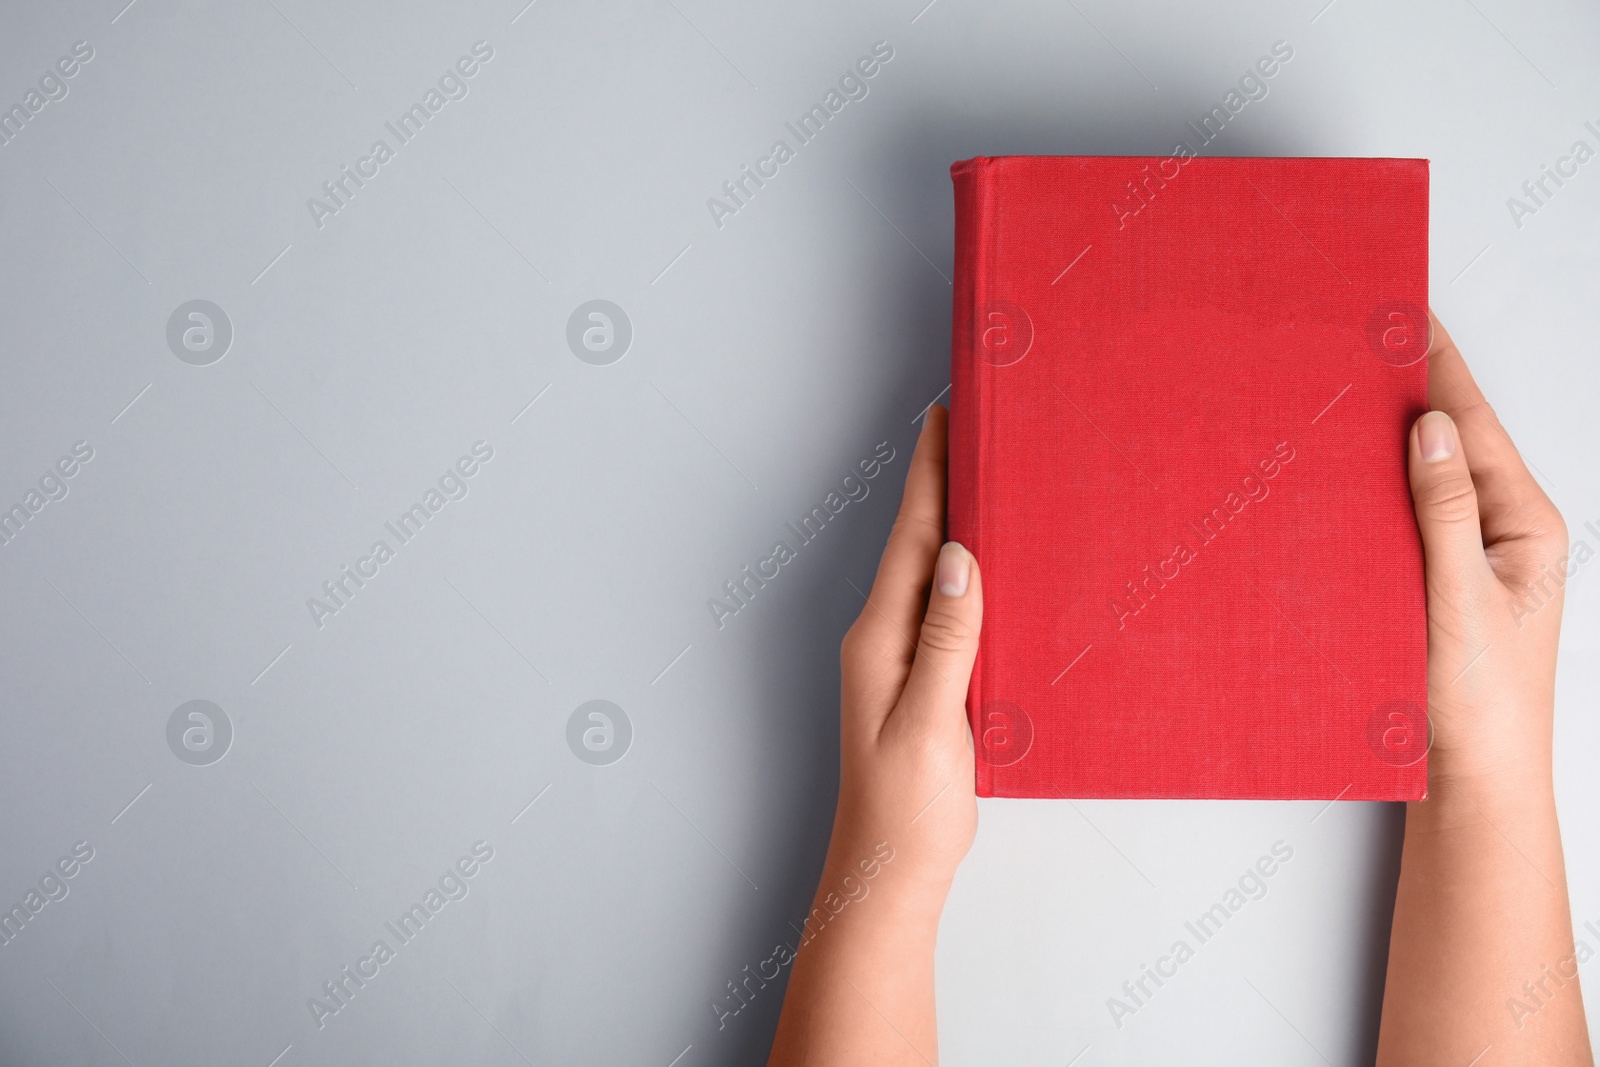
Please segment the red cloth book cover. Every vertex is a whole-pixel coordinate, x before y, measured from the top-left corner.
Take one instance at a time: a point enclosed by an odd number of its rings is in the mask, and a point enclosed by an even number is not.
[[[968,699],[980,795],[1017,797],[1416,800],[1427,794],[1426,621],[1421,549],[1405,469],[1409,424],[1426,409],[1428,161],[1407,159],[1211,159],[1184,156],[975,158],[952,166],[956,211],[949,499],[950,536],[973,550],[982,567],[986,617]]]

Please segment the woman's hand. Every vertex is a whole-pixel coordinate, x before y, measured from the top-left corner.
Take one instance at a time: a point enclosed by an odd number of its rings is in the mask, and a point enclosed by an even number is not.
[[[974,754],[965,704],[982,618],[981,581],[975,559],[963,546],[945,542],[947,413],[943,407],[931,408],[913,456],[901,506],[867,601],[842,645],[841,788],[830,853],[847,864],[863,844],[885,840],[896,850],[895,873],[908,887],[940,902],[975,834]]]
[[[903,501],[865,606],[842,643],[841,791],[827,859],[787,992],[771,1063],[930,1064],[937,1060],[932,953],[940,914],[957,867],[972,844],[977,822],[972,742],[964,708],[981,622],[981,582],[976,561],[962,546],[944,543],[947,412],[938,406],[930,409],[910,467]]]
[[[1555,670],[1569,540],[1561,515],[1534,480],[1443,327],[1434,318],[1429,370],[1431,411],[1416,422],[1410,440],[1411,484],[1425,550],[1428,615],[1429,711],[1435,733],[1429,761],[1431,793],[1506,782],[1548,788],[1551,772]]]
[[[1418,419],[1408,443],[1411,484],[1424,549],[1428,620],[1429,711],[1434,731],[1428,800],[1409,804],[1378,1051],[1379,1065],[1592,1065],[1578,976],[1552,777],[1555,664],[1567,564],[1567,535],[1561,517],[1533,479],[1442,326],[1434,319],[1429,370],[1431,412]]]

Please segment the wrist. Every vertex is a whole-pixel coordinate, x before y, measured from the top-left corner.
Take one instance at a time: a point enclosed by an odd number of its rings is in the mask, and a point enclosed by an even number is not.
[[[1467,758],[1462,754],[1445,752],[1430,755],[1429,796],[1459,793],[1465,793],[1474,798],[1484,797],[1493,802],[1508,802],[1553,796],[1553,767],[1548,746],[1520,755],[1504,750],[1491,759]]]
[[[871,907],[875,921],[907,933],[932,935],[936,930],[953,878],[929,873],[903,849],[896,849],[888,839],[865,833],[843,833],[836,827],[813,903],[813,916],[819,907],[829,914],[841,914],[845,908]]]
[[[1428,800],[1410,805],[1409,809],[1438,829],[1465,825],[1480,826],[1486,822],[1495,827],[1516,826],[1553,817],[1555,809],[1553,779],[1548,767],[1503,767],[1485,771],[1431,771]]]
[[[1493,794],[1551,789],[1553,780],[1554,702],[1536,694],[1493,701],[1481,697],[1458,704],[1442,701],[1440,706],[1429,703],[1430,728],[1429,777],[1431,786],[1457,785],[1464,789]]]

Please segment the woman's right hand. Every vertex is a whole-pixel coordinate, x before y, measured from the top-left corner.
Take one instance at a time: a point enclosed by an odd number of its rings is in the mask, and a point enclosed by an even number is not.
[[[1430,411],[1415,423],[1408,443],[1411,486],[1423,543],[1427,600],[1429,713],[1433,730],[1428,799],[1408,805],[1378,1049],[1380,1066],[1592,1065],[1575,953],[1552,769],[1555,665],[1568,561],[1566,528],[1476,385],[1453,341],[1435,318],[1429,356]]]
[[[1416,422],[1410,438],[1411,485],[1425,552],[1428,625],[1429,710],[1434,736],[1429,765],[1432,793],[1455,784],[1524,783],[1548,787],[1551,771],[1555,668],[1566,573],[1568,537],[1562,517],[1535,480],[1479,389],[1456,346],[1438,320],[1433,318],[1429,357],[1430,411]]]

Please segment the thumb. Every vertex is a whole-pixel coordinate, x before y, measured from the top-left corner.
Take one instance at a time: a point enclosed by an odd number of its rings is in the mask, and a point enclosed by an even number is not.
[[[926,714],[958,725],[965,722],[965,705],[969,682],[977,652],[982,618],[982,591],[978,565],[971,553],[958,543],[948,542],[939,550],[928,607],[920,629],[916,654],[900,703],[910,707],[916,715]]]
[[[1491,574],[1483,547],[1476,491],[1454,422],[1447,413],[1435,409],[1418,418],[1410,433],[1409,460],[1411,490],[1424,550],[1429,589],[1461,591],[1472,588]]]

